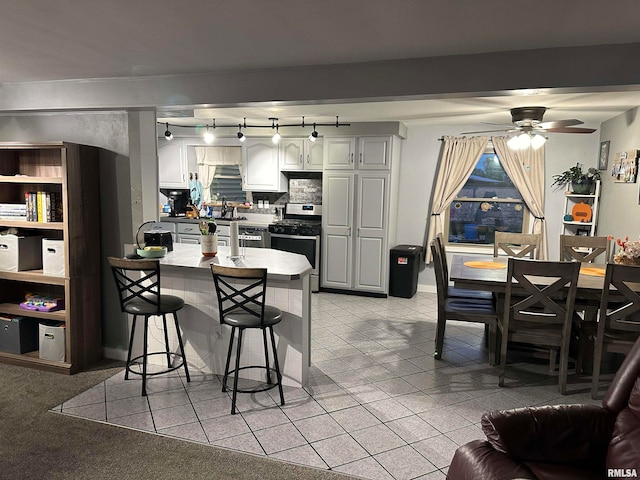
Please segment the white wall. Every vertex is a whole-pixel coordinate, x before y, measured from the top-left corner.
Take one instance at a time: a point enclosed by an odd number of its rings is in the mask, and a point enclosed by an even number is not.
[[[460,136],[460,132],[484,130],[488,126],[480,124],[461,126],[426,126],[415,123],[407,125],[407,137],[402,147],[399,187],[398,226],[396,239],[398,244],[415,244],[425,246],[427,224],[429,217],[429,206],[442,143],[439,139],[444,135]],[[579,161],[586,167],[597,166],[599,146],[599,137],[597,132],[593,134],[549,134],[549,139],[545,146],[545,179],[547,187],[546,192],[545,215],[547,222],[550,259],[557,259],[559,255],[559,236],[562,231],[562,209],[564,205],[563,191],[549,187],[553,175],[562,172]],[[418,283],[421,289],[429,290],[434,288],[435,283],[431,266],[420,271]]]
[[[615,153],[632,149],[640,149],[640,121],[638,108],[634,108],[602,124],[601,141],[610,140],[608,170],[603,176],[601,203],[601,214],[598,232],[602,235],[612,235],[616,238],[623,238],[628,235],[630,239],[638,239],[640,232],[640,204],[639,183],[614,183],[610,174]]]

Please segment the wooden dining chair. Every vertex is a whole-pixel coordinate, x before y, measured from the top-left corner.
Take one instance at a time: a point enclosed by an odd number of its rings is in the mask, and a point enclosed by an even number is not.
[[[560,353],[559,382],[559,389],[562,394],[566,393],[567,376],[573,309],[580,267],[578,262],[561,262],[539,261],[509,258],[505,296],[504,311],[497,324],[498,332],[501,336],[499,386],[504,387],[508,345],[512,341],[542,347],[549,350],[551,367],[555,367],[557,354]]]
[[[444,276],[444,283],[447,287],[447,295],[451,297],[468,298],[481,299],[493,301],[493,294],[489,291],[458,288],[450,285],[449,278],[448,266],[444,241],[442,234],[437,234],[434,239],[435,247],[439,250],[442,263],[442,268]]]
[[[539,251],[541,244],[541,234],[526,234],[507,232],[500,232],[496,231],[495,236],[493,257],[498,257],[501,249],[510,257],[522,258],[528,255],[531,258],[537,258],[539,255]]]
[[[488,325],[488,342],[490,363],[494,365],[496,354],[496,331],[497,313],[493,299],[451,297],[448,293],[448,284],[445,280],[444,265],[442,254],[434,241],[431,245],[436,282],[438,303],[436,342],[434,357],[439,360],[442,356],[443,350],[445,328],[447,320],[481,323]]]
[[[597,395],[603,353],[612,352],[626,355],[631,349],[636,340],[640,335],[640,292],[633,289],[631,284],[640,284],[640,268],[636,266],[621,265],[611,263],[606,266],[605,278],[599,313],[599,317],[594,346],[594,352],[591,396],[595,399]]]
[[[596,260],[600,263],[609,263],[611,256],[611,242],[608,237],[602,237],[578,235],[560,235],[560,261],[576,261],[582,263],[592,263]],[[597,315],[600,304],[600,298],[591,299],[576,299],[575,307],[574,325],[579,332],[579,350],[576,369],[577,373],[581,373],[585,355],[588,348],[593,348],[593,340],[597,327]]]
[[[593,263],[597,258],[600,263],[609,263],[611,256],[611,242],[608,237],[589,236],[579,235],[560,235],[560,261],[577,261],[583,263]],[[603,254],[604,258],[598,258]]]

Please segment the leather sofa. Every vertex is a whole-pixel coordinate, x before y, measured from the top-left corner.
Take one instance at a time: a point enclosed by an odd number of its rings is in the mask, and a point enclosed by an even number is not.
[[[566,405],[531,407],[485,413],[481,420],[482,429],[486,436],[487,440],[476,440],[459,447],[455,453],[447,475],[448,480],[560,479],[564,480],[583,479],[640,478],[640,338],[620,367],[606,393],[601,405]]]

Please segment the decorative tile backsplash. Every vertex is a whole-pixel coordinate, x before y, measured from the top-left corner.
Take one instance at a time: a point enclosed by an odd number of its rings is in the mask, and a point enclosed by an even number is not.
[[[290,202],[293,203],[322,204],[322,180],[313,178],[305,179],[299,178],[301,179],[289,179],[289,190]]]

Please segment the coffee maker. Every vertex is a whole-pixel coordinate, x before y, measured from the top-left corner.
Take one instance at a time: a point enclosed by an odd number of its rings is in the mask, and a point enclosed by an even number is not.
[[[160,192],[167,197],[167,203],[169,204],[170,208],[169,216],[173,217],[185,215],[187,211],[190,200],[190,189],[160,189]]]

